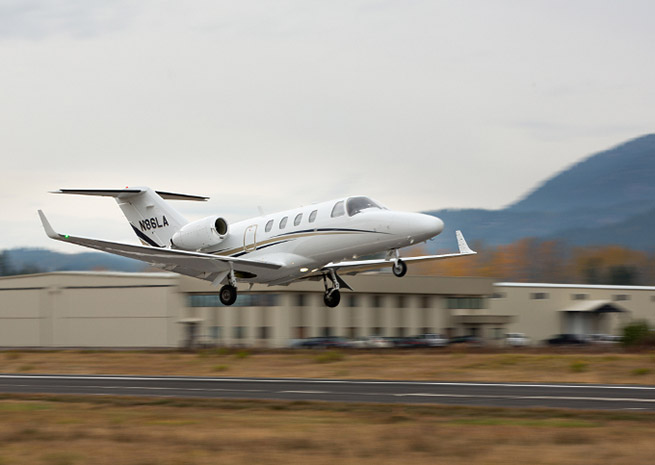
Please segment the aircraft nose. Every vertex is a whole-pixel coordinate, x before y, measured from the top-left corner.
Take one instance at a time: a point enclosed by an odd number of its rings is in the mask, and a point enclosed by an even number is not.
[[[429,235],[429,237],[433,237],[439,234],[443,231],[444,227],[444,222],[440,218],[430,215],[424,215],[423,226],[426,235]]]

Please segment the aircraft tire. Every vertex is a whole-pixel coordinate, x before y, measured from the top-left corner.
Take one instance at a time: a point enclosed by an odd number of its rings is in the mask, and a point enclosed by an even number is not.
[[[407,272],[407,266],[402,260],[398,260],[398,262],[392,266],[392,270],[393,274],[397,277],[404,277]]]
[[[237,291],[236,287],[229,285],[224,285],[219,292],[219,297],[221,301],[224,305],[229,306],[235,303],[237,296]]]
[[[324,302],[327,307],[333,308],[338,306],[340,302],[340,293],[338,289],[331,289],[325,293],[324,296]]]

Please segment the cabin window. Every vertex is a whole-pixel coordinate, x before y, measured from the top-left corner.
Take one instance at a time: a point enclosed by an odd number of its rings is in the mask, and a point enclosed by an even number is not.
[[[381,209],[381,207],[368,197],[353,197],[348,199],[347,204],[347,211],[349,216],[353,216],[357,214],[366,209]]]
[[[288,217],[284,216],[280,221],[279,225],[279,229],[284,229],[286,226],[288,219]]]
[[[331,213],[331,217],[339,217],[344,215],[345,214],[344,201],[338,201],[334,206]]]
[[[313,223],[315,221],[317,214],[317,210],[315,210],[311,212],[308,219],[309,223]]]
[[[273,226],[274,220],[270,219],[266,224],[265,228],[265,232],[270,232]]]
[[[301,213],[297,215],[294,220],[294,226],[298,226],[301,223],[303,215],[302,213]]]

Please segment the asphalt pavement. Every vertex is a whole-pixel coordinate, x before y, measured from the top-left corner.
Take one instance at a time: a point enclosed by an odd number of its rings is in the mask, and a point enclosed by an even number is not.
[[[83,394],[102,395],[123,395],[157,397],[175,397],[300,400],[346,402],[415,403],[477,406],[516,407],[527,408],[531,407],[655,411],[655,386],[540,383],[489,383],[365,380],[321,379],[299,379],[207,377],[71,375],[42,375],[0,374],[0,392],[11,393]]]

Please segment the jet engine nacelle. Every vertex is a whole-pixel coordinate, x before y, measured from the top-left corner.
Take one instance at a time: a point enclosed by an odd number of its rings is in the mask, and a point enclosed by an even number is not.
[[[185,250],[195,251],[216,245],[225,239],[228,233],[228,223],[224,218],[216,216],[211,216],[186,224],[172,236],[171,241],[173,247]]]

